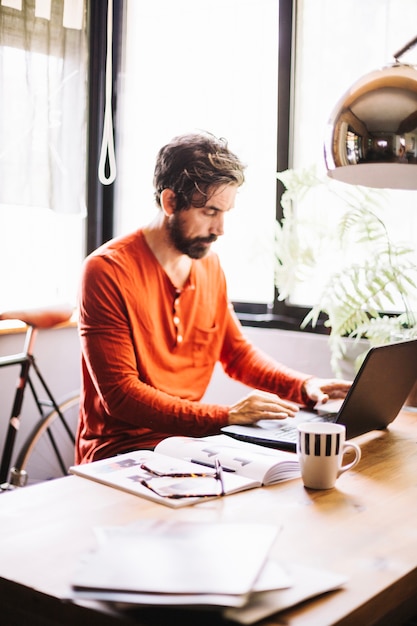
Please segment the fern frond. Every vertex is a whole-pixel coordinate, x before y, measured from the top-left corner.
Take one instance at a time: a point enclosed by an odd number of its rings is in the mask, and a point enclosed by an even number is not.
[[[326,318],[325,324],[330,330],[330,341],[332,364],[335,369],[338,359],[343,357],[344,351],[342,337],[348,336],[358,340],[362,336],[372,342],[404,332],[404,328],[417,335],[417,316],[410,303],[417,303],[417,268],[415,260],[416,249],[412,245],[392,242],[383,219],[384,202],[387,198],[386,191],[351,186],[347,187],[328,180],[320,179],[313,169],[297,172],[290,169],[277,175],[286,187],[282,204],[284,212],[277,244],[277,261],[276,280],[281,296],[291,296],[296,282],[301,279],[305,282],[329,262],[334,251],[335,264],[333,273],[322,289],[317,301],[305,317],[300,327],[316,326],[321,315]],[[335,202],[334,211],[330,211],[329,219],[320,220],[321,213],[320,198],[325,197],[326,208],[329,204],[328,195],[322,196],[320,189],[313,193],[311,202],[297,205],[297,212],[292,205],[303,200],[307,193],[323,184],[341,202]],[[401,306],[403,313],[390,316],[383,315],[383,311],[396,310]]]
[[[394,306],[395,300],[393,293],[401,294],[405,300],[410,296],[410,286],[415,286],[413,280],[405,273],[413,267],[407,259],[404,263],[399,260],[394,268],[385,254],[372,261],[365,261],[363,265],[352,265],[343,272],[335,274],[330,279],[322,293],[320,299],[303,321],[303,327],[308,323],[317,324],[320,313],[328,314],[328,324],[333,334],[351,335],[359,327],[363,327],[369,324],[370,319],[377,318],[381,315],[381,311],[387,308],[387,301]]]

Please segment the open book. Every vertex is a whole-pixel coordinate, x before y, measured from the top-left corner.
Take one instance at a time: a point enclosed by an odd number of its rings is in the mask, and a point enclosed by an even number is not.
[[[301,476],[297,457],[292,453],[262,447],[232,439],[224,434],[203,438],[179,437],[168,437],[157,445],[154,451],[142,450],[122,454],[112,458],[70,467],[71,473],[144,497],[171,507],[177,507],[194,504],[204,499],[230,494],[248,489],[292,479]],[[222,469],[220,480],[215,468],[217,458]]]

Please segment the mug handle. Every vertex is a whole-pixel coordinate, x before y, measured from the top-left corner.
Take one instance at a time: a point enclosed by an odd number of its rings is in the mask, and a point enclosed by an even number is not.
[[[348,449],[353,449],[355,452],[355,457],[350,463],[341,466],[338,473],[338,477],[347,470],[351,469],[356,466],[359,462],[361,458],[361,450],[358,445],[354,443],[349,442],[344,444],[343,449],[343,456]]]

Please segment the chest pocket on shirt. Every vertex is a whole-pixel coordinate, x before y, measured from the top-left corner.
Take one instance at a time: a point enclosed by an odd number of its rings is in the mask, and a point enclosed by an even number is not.
[[[209,329],[196,328],[194,334],[192,345],[193,354],[192,355],[194,367],[200,367],[213,364],[218,360],[220,352],[220,344],[219,329],[217,325],[216,325]]]

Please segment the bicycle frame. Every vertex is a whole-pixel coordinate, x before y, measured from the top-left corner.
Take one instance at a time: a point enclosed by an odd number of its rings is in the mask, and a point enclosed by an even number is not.
[[[21,414],[25,391],[28,384],[41,417],[46,417],[45,407],[56,410],[62,422],[70,437],[74,437],[62,416],[58,405],[44,379],[33,356],[33,349],[37,331],[36,327],[28,326],[26,333],[24,351],[14,355],[0,357],[0,368],[16,365],[21,365],[19,380],[16,387],[11,414],[8,425],[0,466],[0,485],[7,482],[17,434],[20,426]],[[52,433],[48,429],[48,435],[61,468],[65,473],[65,467]],[[32,368],[41,387],[47,396],[47,400],[41,400],[30,375]]]

